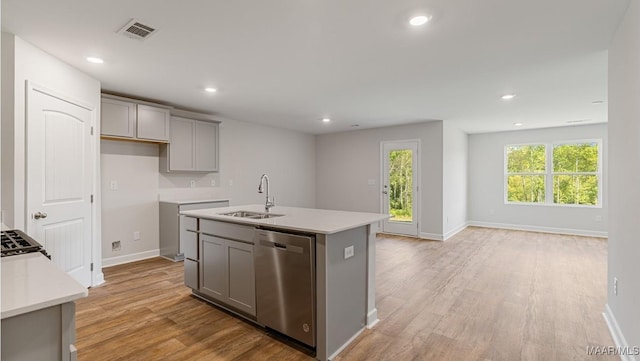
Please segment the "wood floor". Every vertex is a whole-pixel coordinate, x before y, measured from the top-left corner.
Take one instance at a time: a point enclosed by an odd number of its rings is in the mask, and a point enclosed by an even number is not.
[[[604,239],[478,228],[471,227],[445,242],[440,242],[383,236],[377,240],[377,287],[376,298],[380,321],[373,329],[365,330],[336,360],[616,360],[616,356],[587,356],[587,346],[613,346],[602,313],[606,300],[606,275],[607,243]],[[77,302],[77,343],[80,361],[123,360],[309,360],[313,358],[272,338],[263,331],[220,310],[190,295],[190,291],[182,285],[182,264],[158,258],[105,269],[106,284],[89,290],[89,297]]]

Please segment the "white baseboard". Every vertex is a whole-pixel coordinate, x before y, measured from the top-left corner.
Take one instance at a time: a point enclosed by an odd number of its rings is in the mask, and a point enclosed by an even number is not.
[[[366,327],[369,329],[373,328],[379,321],[377,314],[377,308],[372,309],[367,315],[367,318]]]
[[[126,255],[108,258],[102,260],[103,268],[133,262],[151,258],[158,257],[159,255],[159,249],[154,250],[142,252]]]
[[[95,287],[101,285],[105,282],[104,278],[104,274],[105,273],[101,272],[94,276],[94,283],[90,286]]]
[[[464,230],[468,227],[468,222],[466,222],[464,223],[457,226],[457,227],[450,231],[445,233],[443,236],[443,240],[447,241],[446,240],[454,236],[460,232]]]
[[[421,232],[419,236],[422,239],[434,240],[439,241],[443,241],[444,239],[442,234],[429,233],[425,232]]]
[[[608,236],[608,232],[593,231],[587,230],[572,229],[564,228],[546,227],[525,225],[497,223],[473,221],[469,221],[468,226],[482,227],[487,228],[493,228],[536,232],[560,234],[607,238]]]
[[[616,319],[612,312],[612,311],[608,304],[606,304],[605,309],[603,316],[606,322],[616,347],[621,348],[630,347],[621,331]],[[620,354],[620,359],[623,361],[639,361],[634,355],[626,355]]]

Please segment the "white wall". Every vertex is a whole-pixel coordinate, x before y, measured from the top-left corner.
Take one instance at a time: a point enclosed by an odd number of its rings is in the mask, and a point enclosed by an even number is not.
[[[443,226],[444,240],[466,227],[467,223],[468,184],[467,183],[468,177],[467,173],[468,167],[468,135],[464,132],[444,122],[443,132],[443,222]]]
[[[257,194],[258,183],[262,173],[268,173],[270,180],[270,193],[276,197],[276,205],[306,207],[315,207],[315,139],[312,135],[271,127],[227,119],[220,119],[220,172],[205,174],[193,173],[159,173],[159,145],[116,141],[102,141],[103,246],[103,256],[107,265],[155,256],[159,253],[159,229],[158,200],[230,199],[230,205],[255,204],[264,203],[264,194]],[[121,240],[121,251],[111,252],[111,241]],[[110,190],[110,181],[118,181],[118,191]],[[141,240],[133,241],[134,231],[140,232]],[[196,188],[189,187],[192,180],[196,182]],[[211,180],[215,180],[216,185],[211,187]]]
[[[421,236],[425,238],[442,239],[443,228],[442,219],[443,200],[442,196],[443,140],[443,121],[353,131],[316,136],[317,173],[316,196],[317,208],[380,213],[381,209],[381,188],[380,141],[420,139],[421,143],[421,211],[420,228]],[[369,185],[367,180],[375,180],[376,185]]]
[[[26,80],[86,104],[100,112],[100,83],[96,80],[17,37],[12,34],[2,33],[2,125],[3,129],[2,140],[2,208],[6,223],[10,227],[25,229],[25,182],[26,153],[25,144],[25,132]],[[99,270],[101,269],[100,242],[100,222],[94,221],[94,266]],[[99,195],[94,203],[94,219],[100,219],[100,198]],[[95,156],[98,163],[99,145],[96,140],[94,149],[89,149],[90,156]],[[102,275],[100,271],[94,273],[94,284],[100,283]],[[99,129],[99,121],[95,126]],[[98,181],[97,170],[95,176]]]
[[[520,229],[602,236],[606,236],[608,224],[607,209],[607,124],[578,126],[469,135],[469,219],[471,224]],[[581,139],[603,139],[603,168],[602,207],[568,207],[548,205],[528,205],[504,204],[504,146],[510,144],[561,141]]]
[[[109,261],[104,264],[115,263],[112,258],[126,256],[135,259],[155,256],[159,254],[158,250],[159,228],[158,183],[159,145],[155,144],[121,141],[101,140],[102,206],[102,223],[103,227],[102,240],[102,254],[104,259]],[[112,251],[111,242],[121,240],[121,251]],[[140,232],[140,240],[134,241],[133,232]],[[116,181],[118,190],[111,190],[111,181]]]
[[[640,5],[637,0],[632,0],[623,21],[614,37],[609,53],[609,135],[610,139],[609,154],[610,219],[608,261],[608,301],[607,316],[617,342],[624,346],[640,346],[640,253],[640,190],[639,186],[640,174]],[[613,277],[618,278],[618,296],[613,293]]]

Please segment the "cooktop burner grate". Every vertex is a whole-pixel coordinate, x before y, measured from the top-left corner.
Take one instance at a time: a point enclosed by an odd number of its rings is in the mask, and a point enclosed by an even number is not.
[[[42,251],[42,246],[32,238],[27,235],[23,232],[19,230],[8,230],[0,232],[0,243],[1,255],[2,257],[7,256]]]

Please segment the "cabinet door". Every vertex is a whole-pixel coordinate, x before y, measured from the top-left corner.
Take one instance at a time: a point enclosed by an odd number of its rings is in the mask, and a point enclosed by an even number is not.
[[[169,148],[169,171],[194,171],[196,166],[195,157],[195,149],[193,141],[195,136],[196,130],[195,121],[190,119],[175,117],[171,117],[171,134]]]
[[[195,154],[196,164],[195,166],[197,171],[204,171],[213,172],[218,171],[218,123],[214,123],[202,121],[197,121],[195,124],[196,129],[195,134]]]
[[[137,107],[137,138],[144,139],[164,141],[169,141],[170,125],[170,113],[169,109],[162,108],[138,104]]]
[[[226,303],[227,296],[228,292],[227,287],[227,260],[226,243],[224,239],[202,234],[200,235],[201,243],[200,265],[201,271],[200,278],[201,292],[213,298]]]
[[[227,240],[228,264],[228,304],[248,314],[255,316],[256,314],[254,259],[253,254],[253,245],[235,241]]]
[[[193,289],[197,290],[199,289],[198,278],[198,270],[199,262],[191,259],[184,259],[184,285]]]
[[[132,138],[135,138],[136,120],[136,104],[129,102],[106,98],[102,98],[101,103],[101,135],[105,135]]]

